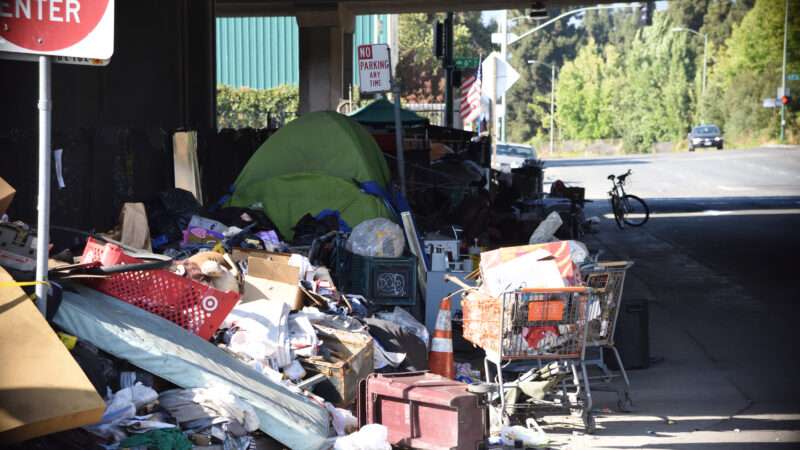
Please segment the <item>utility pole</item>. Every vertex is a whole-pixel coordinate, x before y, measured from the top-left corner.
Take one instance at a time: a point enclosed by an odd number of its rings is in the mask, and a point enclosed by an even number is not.
[[[447,12],[447,16],[444,23],[444,42],[445,46],[444,51],[444,56],[445,82],[445,127],[452,128],[453,124],[453,72],[454,68],[453,59],[453,24],[454,16],[453,12]]]
[[[550,115],[550,156],[552,156],[554,151],[554,105],[555,75],[555,66],[551,64],[551,92]]]
[[[782,95],[787,95],[786,90],[786,70],[787,48],[788,21],[789,9],[789,0],[785,0],[785,12],[784,31],[783,50],[782,73]],[[785,137],[785,115],[786,105],[781,102],[781,113],[780,136],[780,141],[783,142]]]
[[[555,89],[555,84],[556,80],[555,75],[556,70],[555,65],[539,61],[533,60],[529,60],[527,64],[541,64],[550,67],[551,71],[551,87],[550,110],[550,147],[549,149],[551,157],[554,149],[554,107],[555,99],[554,95]]]
[[[500,32],[502,36],[500,53],[502,61],[507,62],[508,34],[508,10],[504,9],[500,21]],[[499,136],[501,142],[506,142],[506,129],[507,109],[506,94],[505,91],[501,97],[501,102],[503,110],[502,119]],[[497,115],[498,119],[501,117]]]

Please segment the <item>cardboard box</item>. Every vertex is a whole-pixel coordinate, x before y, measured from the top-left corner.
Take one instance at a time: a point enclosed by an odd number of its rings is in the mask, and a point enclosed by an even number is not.
[[[262,299],[278,300],[288,304],[293,311],[302,309],[305,296],[298,284],[300,276],[300,268],[289,265],[290,255],[282,254],[270,254],[264,253],[259,256],[251,256],[247,257],[248,265],[248,273],[245,277],[244,293],[242,294],[241,301],[246,302]]]
[[[7,210],[12,202],[13,199],[16,192],[14,188],[9,184],[0,176],[0,215],[4,214]]]

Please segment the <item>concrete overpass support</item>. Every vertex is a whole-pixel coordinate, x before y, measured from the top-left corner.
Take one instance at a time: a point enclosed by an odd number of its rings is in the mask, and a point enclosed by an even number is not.
[[[353,50],[353,36],[355,25],[355,15],[341,8],[337,10],[300,12],[296,15],[299,28],[299,65],[300,75],[299,98],[299,110],[301,114],[308,112],[326,110],[335,110],[341,99],[346,97],[348,83],[352,78]]]

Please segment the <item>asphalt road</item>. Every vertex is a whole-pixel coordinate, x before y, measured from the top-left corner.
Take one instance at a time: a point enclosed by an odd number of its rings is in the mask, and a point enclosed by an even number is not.
[[[672,417],[664,423],[687,424],[682,433],[675,425],[663,427],[666,439],[659,448],[791,448],[800,441],[800,294],[800,148],[763,148],[733,151],[710,151],[630,157],[554,160],[546,162],[546,182],[561,178],[569,185],[585,186],[588,198],[599,199],[587,207],[587,215],[601,217],[599,232],[586,240],[592,247],[605,249],[610,257],[629,258],[637,263],[631,271],[635,294],[648,296],[651,302],[652,352],[665,359],[652,369],[638,372],[647,411],[656,418]],[[633,173],[628,191],[645,199],[653,212],[650,221],[641,228],[615,229],[606,196],[610,185],[606,175],[623,173],[630,168]],[[635,434],[609,423],[609,434]],[[616,440],[606,444],[618,449],[634,443]]]

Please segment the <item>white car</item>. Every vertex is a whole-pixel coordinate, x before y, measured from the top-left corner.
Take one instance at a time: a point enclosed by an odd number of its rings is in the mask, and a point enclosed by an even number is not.
[[[537,155],[536,150],[531,146],[522,144],[508,143],[496,143],[496,153],[493,157],[492,168],[501,171],[508,171],[512,169],[518,168],[523,166],[527,160],[537,160]]]

